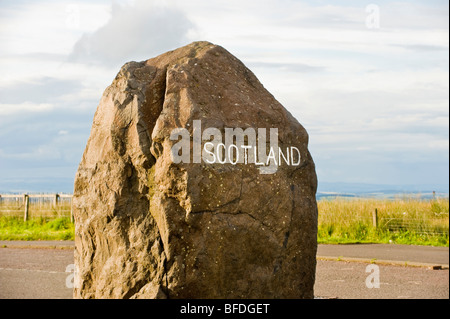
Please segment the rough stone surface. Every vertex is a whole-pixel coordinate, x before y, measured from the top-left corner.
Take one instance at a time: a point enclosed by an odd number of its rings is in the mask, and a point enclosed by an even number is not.
[[[80,298],[313,298],[316,261],[317,207],[315,197],[317,183],[314,163],[307,148],[308,136],[305,130],[263,86],[249,69],[222,47],[206,42],[197,42],[143,62],[131,62],[124,65],[110,86],[105,90],[95,115],[90,137],[76,175],[73,202],[75,222],[75,258],[80,286],[74,290],[74,296]],[[190,163],[173,164],[170,148],[177,142],[168,138],[174,128],[187,128],[192,135],[193,120],[202,120],[202,128],[279,128],[279,147],[296,146],[300,151],[303,160],[299,166],[280,166],[275,174],[260,174],[257,165]]]

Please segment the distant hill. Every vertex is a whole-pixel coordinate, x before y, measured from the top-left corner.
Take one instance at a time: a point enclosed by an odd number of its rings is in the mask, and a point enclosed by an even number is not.
[[[319,182],[317,196],[318,198],[331,197],[368,197],[391,198],[412,197],[429,198],[433,198],[433,196],[442,197],[449,197],[449,185],[398,185],[376,184],[352,183],[341,183]]]
[[[449,185],[392,185],[376,184],[354,183],[323,182],[319,181],[317,198],[322,198],[327,197],[331,198],[336,197],[367,197],[394,198],[404,196],[419,196],[422,198],[432,198],[434,190],[437,197],[449,197]],[[0,193],[73,193],[73,178],[55,178],[53,179],[37,179],[19,180],[21,179],[10,180],[0,179]]]
[[[7,193],[17,194],[24,193],[73,193],[73,184],[74,182],[73,178],[54,178],[50,179],[29,179],[25,180],[17,179],[10,179],[8,180],[0,179],[0,193],[6,194]]]

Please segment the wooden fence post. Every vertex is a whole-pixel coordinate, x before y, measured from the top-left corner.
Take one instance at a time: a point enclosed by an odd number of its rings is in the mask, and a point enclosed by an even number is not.
[[[71,197],[70,200],[70,218],[72,223],[74,223],[73,208],[73,197]]]
[[[27,221],[28,220],[29,206],[29,196],[28,194],[24,194],[23,196],[24,204],[24,221]]]
[[[56,207],[58,205],[59,199],[59,194],[55,194],[54,197],[54,206]]]
[[[373,225],[376,229],[378,226],[378,212],[376,207],[373,213],[372,220],[373,218]]]

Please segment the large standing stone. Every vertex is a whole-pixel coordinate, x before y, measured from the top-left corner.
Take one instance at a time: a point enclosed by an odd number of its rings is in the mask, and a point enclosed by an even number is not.
[[[316,263],[317,207],[315,197],[317,183],[314,164],[307,148],[308,136],[305,130],[261,84],[250,70],[223,48],[207,42],[197,42],[143,62],[131,62],[124,65],[113,82],[105,91],[94,118],[91,134],[76,176],[73,203],[75,222],[75,259],[79,280],[74,296],[84,298],[312,298]],[[203,160],[198,163],[173,163],[172,147],[177,141],[169,137],[175,128],[186,128],[193,137],[194,120],[201,120],[201,130],[212,127],[224,132],[226,128],[278,128],[278,142],[282,151],[294,145],[301,153],[301,162],[298,166],[280,164],[274,174],[262,174],[256,163],[224,164],[209,164]],[[191,159],[195,150],[191,142]]]

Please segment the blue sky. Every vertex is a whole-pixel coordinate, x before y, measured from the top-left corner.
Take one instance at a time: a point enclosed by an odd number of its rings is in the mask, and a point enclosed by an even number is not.
[[[197,40],[207,40],[223,46],[246,64],[257,76],[264,85],[306,128],[310,136],[310,149],[316,163],[319,182],[364,183],[390,185],[411,185],[448,190],[449,160],[449,21],[448,1],[297,1],[293,0],[161,1],[2,1],[0,5],[0,122],[0,191],[71,191],[74,176],[89,135],[93,116],[103,91],[112,81],[122,64],[132,60],[140,61]],[[374,24],[374,13],[379,21]]]

